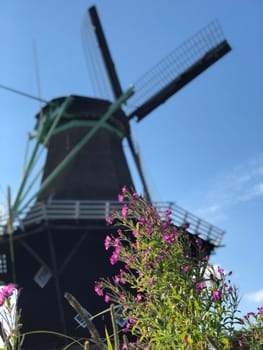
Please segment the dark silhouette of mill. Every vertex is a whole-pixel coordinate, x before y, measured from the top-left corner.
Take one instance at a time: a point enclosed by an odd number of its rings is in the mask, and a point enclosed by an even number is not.
[[[21,300],[23,326],[25,331],[47,329],[75,336],[87,335],[86,330],[79,326],[80,320],[64,299],[64,292],[71,292],[88,310],[93,316],[104,308],[103,301],[94,294],[94,281],[100,277],[113,274],[102,242],[111,229],[105,220],[111,209],[118,206],[116,199],[123,185],[134,189],[134,184],[122,145],[124,138],[127,141],[141,180],[145,197],[151,202],[150,192],[144,177],[138,154],[133,144],[130,129],[130,119],[135,118],[140,121],[161,104],[231,50],[221,31],[217,22],[213,22],[180,46],[134,84],[134,94],[129,98],[132,88],[123,93],[95,7],[91,7],[88,11],[89,24],[94,36],[110,83],[113,99],[107,100],[73,95],[66,97],[55,98],[47,103],[36,116],[37,122],[34,133],[36,144],[17,195],[12,206],[11,212],[14,220],[14,232],[11,239],[5,230],[1,238],[1,261],[0,265],[1,279],[7,282],[14,281],[23,288]],[[209,254],[219,245],[223,231],[200,219],[172,203],[155,203],[160,213],[168,207],[172,209],[174,225],[180,226],[186,221],[190,223],[189,234],[197,234],[204,240]],[[39,190],[24,204],[27,192],[26,183],[37,155],[38,148],[47,147],[47,155]],[[25,349],[38,349],[55,348],[57,337],[32,335],[25,338]]]

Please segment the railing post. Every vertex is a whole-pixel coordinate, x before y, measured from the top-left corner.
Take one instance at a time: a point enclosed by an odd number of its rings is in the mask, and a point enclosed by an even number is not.
[[[110,203],[111,202],[107,201],[105,203],[105,218],[107,218],[110,214]]]
[[[48,221],[48,218],[49,214],[48,216],[49,207],[48,209],[49,204],[42,203],[41,206],[40,211],[39,209],[40,215],[40,220],[41,218],[41,214],[42,212],[42,216],[45,221]]]
[[[198,231],[201,221],[202,220],[198,219],[195,231],[196,234],[198,234]]]
[[[75,219],[79,219],[80,217],[80,201],[76,201],[75,206]]]

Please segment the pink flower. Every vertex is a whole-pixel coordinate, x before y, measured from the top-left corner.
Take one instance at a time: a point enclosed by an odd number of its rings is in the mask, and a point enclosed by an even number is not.
[[[165,233],[162,237],[163,240],[168,242],[168,243],[172,245],[174,243],[176,235],[175,234],[167,233],[169,232]]]
[[[188,344],[189,340],[188,339],[188,335],[185,335],[183,342],[186,344]]]
[[[122,291],[119,295],[119,299],[122,301],[126,300],[125,299],[125,295]]]
[[[118,260],[118,254],[116,252],[115,250],[110,258],[110,262],[112,265],[116,264],[116,263]]]
[[[139,235],[137,231],[135,230],[133,230],[132,233],[134,237],[137,237]]]
[[[127,218],[128,212],[128,206],[125,204],[122,209],[122,214],[123,218]]]
[[[183,270],[187,273],[189,270],[189,265],[188,267],[187,265],[183,267]]]
[[[5,295],[4,294],[0,292],[0,306],[3,306],[5,302]]]
[[[219,267],[218,266],[218,271],[221,275],[222,274],[224,273],[224,269],[223,269]]]
[[[126,284],[126,282],[124,276],[125,272],[121,269],[120,268],[120,273],[119,275],[115,275],[114,278],[115,283],[117,284],[121,283],[122,284]]]
[[[204,282],[200,282],[196,284],[196,293],[200,294],[203,288],[204,289],[206,287],[206,283]]]
[[[104,242],[105,249],[108,250],[110,246],[111,240],[110,236],[107,235]]]
[[[125,193],[127,191],[127,187],[125,186],[123,186],[122,189],[122,193]]]
[[[134,199],[138,199],[139,197],[138,193],[136,192],[135,191],[132,195]]]
[[[153,286],[153,279],[151,276],[148,280],[148,286],[151,287]]]
[[[141,301],[142,299],[142,295],[138,293],[136,297],[137,301]]]
[[[104,300],[107,304],[110,300],[110,297],[106,294],[104,298]]]
[[[220,301],[222,298],[222,292],[219,290],[213,290],[212,293],[212,300],[215,301]]]
[[[138,222],[140,226],[143,226],[144,225],[146,221],[144,217],[142,217],[138,220],[140,221]]]
[[[171,215],[171,210],[169,209],[168,208],[165,212],[165,214],[167,217]]]
[[[150,235],[152,234],[152,227],[149,225],[148,224],[146,231],[147,234]]]
[[[113,218],[110,216],[109,215],[106,219],[106,221],[110,224],[114,223],[113,222]]]
[[[242,347],[243,346],[243,342],[239,339],[238,341],[239,347]]]
[[[120,278],[117,274],[116,276],[115,274],[114,279],[115,284],[119,284],[120,280]]]
[[[118,194],[118,200],[121,204],[123,202],[124,198],[125,197],[121,194]]]
[[[259,307],[257,308],[258,310],[258,314],[261,315],[263,314],[263,307]]]
[[[100,285],[99,282],[97,282],[96,280],[94,289],[96,293],[100,296],[103,296],[103,290],[102,290]]]
[[[14,284],[9,284],[7,285],[2,287],[1,292],[5,297],[10,297],[13,293],[15,289],[15,288]]]
[[[114,241],[114,247],[119,249],[120,245],[120,238],[115,238]]]
[[[136,319],[133,317],[129,317],[128,321],[130,324],[131,325],[135,324],[136,323]]]

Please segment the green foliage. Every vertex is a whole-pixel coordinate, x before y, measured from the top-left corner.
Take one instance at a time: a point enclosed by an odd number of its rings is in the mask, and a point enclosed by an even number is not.
[[[239,321],[236,317],[239,302],[237,289],[232,286],[230,279],[231,273],[226,274],[222,268],[215,268],[209,265],[203,242],[198,237],[189,235],[186,231],[188,224],[179,228],[172,224],[170,218],[170,211],[166,211],[161,218],[155,209],[135,193],[131,194],[124,189],[118,200],[125,201],[121,212],[116,211],[108,221],[113,222],[118,229],[115,235],[107,236],[105,242],[105,249],[113,249],[110,260],[111,264],[118,264],[120,268],[119,273],[111,279],[101,279],[95,283],[95,289],[98,294],[104,297],[106,302],[110,302],[122,306],[122,316],[126,321],[126,325],[123,331],[131,333],[137,340],[129,345],[133,348],[140,349],[223,349],[231,349],[231,340],[235,333],[235,327]],[[252,344],[254,350],[263,338],[258,329],[261,317],[258,313],[255,327],[257,332],[245,337]],[[239,338],[239,344],[246,343]]]

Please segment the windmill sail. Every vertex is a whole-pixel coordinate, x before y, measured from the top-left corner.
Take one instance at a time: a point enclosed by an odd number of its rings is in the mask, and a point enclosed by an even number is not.
[[[129,101],[127,105],[128,108],[127,113],[131,119],[136,116],[138,121],[142,119],[161,104],[218,60],[232,49],[225,39],[218,22],[214,21],[205,27],[163,59],[134,84],[135,88],[135,95]]]
[[[115,69],[115,66],[112,59],[111,55],[103,30],[101,23],[96,10],[95,6],[93,6],[88,10],[89,14],[91,23],[95,34],[97,39],[97,42],[99,46],[102,56],[105,67],[108,77],[112,90],[113,94],[115,98],[116,99],[122,95],[122,90],[120,82]]]

